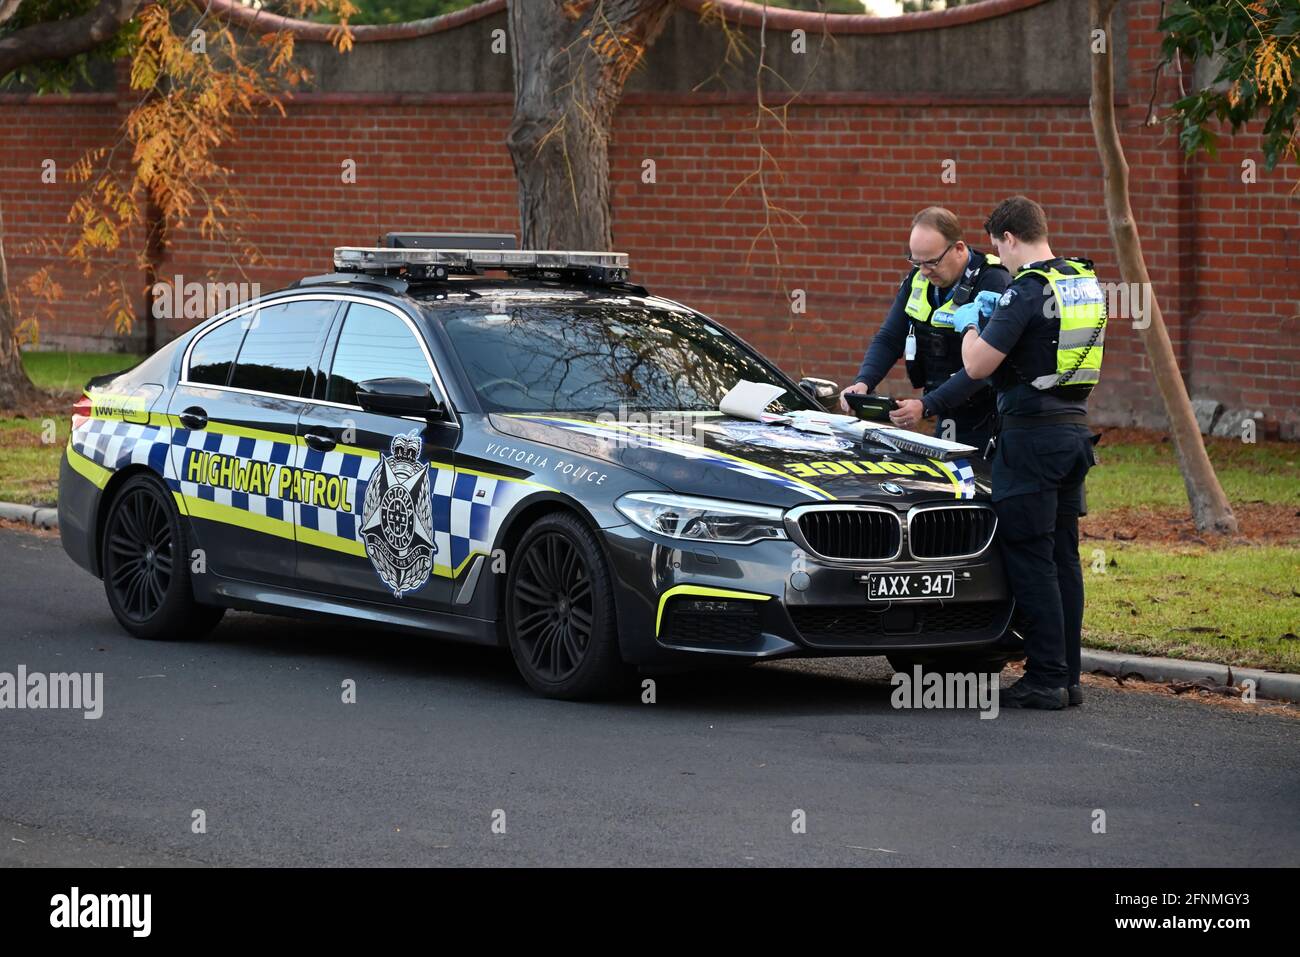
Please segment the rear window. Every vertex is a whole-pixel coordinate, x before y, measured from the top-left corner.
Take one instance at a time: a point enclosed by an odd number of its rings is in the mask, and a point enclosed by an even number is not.
[[[188,378],[191,382],[209,385],[226,385],[236,355],[243,340],[246,327],[244,320],[236,318],[225,322],[201,337],[195,344],[190,356]]]
[[[300,395],[308,368],[314,368],[319,358],[324,336],[337,306],[334,300],[308,300],[261,307],[250,319],[235,320],[236,323],[248,321],[249,325],[230,380],[232,387],[296,397]]]

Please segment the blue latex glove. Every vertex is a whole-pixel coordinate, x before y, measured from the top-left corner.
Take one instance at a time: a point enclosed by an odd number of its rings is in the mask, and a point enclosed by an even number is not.
[[[959,307],[953,312],[953,328],[959,335],[964,333],[967,328],[974,326],[977,330],[980,317],[978,302],[973,301]]]
[[[1001,294],[996,292],[986,290],[978,293],[975,298],[974,302],[978,307],[979,315],[986,318],[991,317],[1001,298]]]

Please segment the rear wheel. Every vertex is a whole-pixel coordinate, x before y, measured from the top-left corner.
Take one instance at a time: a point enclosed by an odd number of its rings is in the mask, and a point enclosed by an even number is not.
[[[591,698],[610,694],[619,688],[625,672],[618,648],[612,584],[598,541],[586,525],[568,513],[553,513],[538,520],[522,537],[510,562],[506,586],[505,625],[508,644],[521,675],[533,689],[544,696],[569,699]]]
[[[190,578],[185,530],[167,489],[155,478],[143,473],[128,480],[113,498],[104,531],[101,566],[109,605],[120,624],[134,636],[147,639],[170,639],[201,636],[211,630],[223,616],[224,608],[201,605],[194,600]]]

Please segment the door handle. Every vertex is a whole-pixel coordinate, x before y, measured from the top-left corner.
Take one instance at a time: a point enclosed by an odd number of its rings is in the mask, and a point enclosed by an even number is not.
[[[316,451],[327,452],[336,447],[336,439],[325,429],[306,433],[303,437],[306,444]]]
[[[178,417],[183,426],[190,430],[201,430],[205,428],[208,422],[208,417],[206,412],[203,408],[197,407],[190,407],[182,411]]]

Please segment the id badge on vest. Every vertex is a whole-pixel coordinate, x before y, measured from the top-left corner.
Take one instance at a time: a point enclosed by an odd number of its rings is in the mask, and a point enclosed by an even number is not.
[[[917,353],[917,340],[914,327],[909,324],[909,329],[905,343],[905,348],[904,357],[905,361],[914,361]]]

